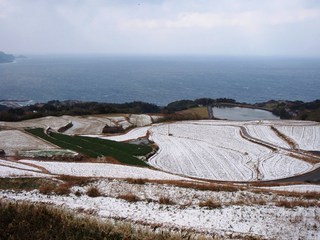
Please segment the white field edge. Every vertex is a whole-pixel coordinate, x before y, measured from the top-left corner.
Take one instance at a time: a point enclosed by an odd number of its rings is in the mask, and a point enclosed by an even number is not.
[[[190,179],[167,173],[160,171],[144,168],[122,165],[103,163],[87,163],[65,162],[44,161],[28,160],[20,160],[19,162],[23,163],[27,163],[42,167],[44,168],[52,174],[59,175],[66,175],[88,177],[94,177],[117,178],[143,178],[155,180],[190,180]]]

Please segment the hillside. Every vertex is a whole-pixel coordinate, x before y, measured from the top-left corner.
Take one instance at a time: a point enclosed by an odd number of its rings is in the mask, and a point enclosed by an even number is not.
[[[6,54],[6,53],[0,51],[0,63],[9,63],[14,61],[15,59],[15,57],[14,56],[10,54]]]

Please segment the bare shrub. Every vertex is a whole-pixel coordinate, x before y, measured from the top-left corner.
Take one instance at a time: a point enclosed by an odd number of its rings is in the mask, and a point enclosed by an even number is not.
[[[70,185],[68,184],[62,183],[64,184],[60,184],[56,189],[55,187],[54,192],[58,195],[66,195],[70,194],[71,190],[70,192]]]
[[[244,187],[238,186],[236,186],[230,183],[225,184],[207,183],[202,183],[190,182],[174,180],[150,180],[147,182],[150,182],[160,184],[164,184],[173,185],[179,187],[186,188],[190,188],[203,191],[216,191],[235,192],[244,189]]]
[[[306,192],[301,194],[303,198],[310,199],[320,199],[320,193],[318,192],[313,191],[309,192]]]
[[[168,197],[161,196],[158,201],[160,205],[161,204],[169,205],[173,205],[176,203],[173,201]]]
[[[78,189],[74,194],[78,197],[80,197],[82,194]]]
[[[41,185],[38,189],[41,194],[50,194],[54,191],[55,187],[54,185],[50,184],[43,184],[45,185]]]
[[[320,207],[320,203],[316,201],[304,201],[300,200],[292,201],[285,200],[281,200],[275,203],[275,205],[279,207],[291,208],[298,207]]]
[[[98,188],[94,187],[90,187],[87,191],[86,194],[90,197],[97,197],[102,195]]]
[[[90,182],[91,180],[92,182],[92,179],[87,177],[72,176],[68,175],[60,175],[59,178],[61,180],[68,183],[70,185],[68,186],[73,186],[77,185],[79,186],[84,185]]]
[[[265,205],[268,203],[263,199],[259,199],[254,201],[251,203],[258,205]]]
[[[207,200],[199,203],[199,207],[206,207],[210,209],[212,209],[221,208],[222,206],[220,202],[217,202],[210,199]]]
[[[142,185],[146,183],[146,180],[141,178],[136,179],[130,178],[125,178],[127,179],[123,179],[127,182],[133,184],[138,184]]]
[[[118,198],[125,200],[129,202],[136,202],[140,200],[139,197],[138,197],[135,195],[131,193],[127,193],[129,194],[123,194],[118,196]]]

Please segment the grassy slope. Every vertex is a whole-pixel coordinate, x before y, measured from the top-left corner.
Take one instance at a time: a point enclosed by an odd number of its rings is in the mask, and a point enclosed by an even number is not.
[[[184,110],[178,112],[176,113],[183,114],[189,114],[197,116],[200,119],[208,119],[209,117],[207,107],[196,107],[192,108]]]
[[[84,217],[80,218],[75,215],[65,211],[43,205],[38,205],[22,203],[7,203],[0,201],[0,239],[68,239],[72,240],[79,239],[123,239],[134,240],[151,239],[155,240],[174,239],[182,239],[180,235],[165,232],[159,233],[155,233],[145,230],[139,230],[134,228],[128,224],[114,224],[110,222],[100,222],[88,217]]]
[[[108,140],[77,136],[70,136],[57,133],[53,133],[47,136],[44,132],[42,128],[36,128],[34,129],[27,129],[27,131],[56,145],[62,148],[72,150],[94,158],[101,156],[110,156],[125,164],[141,166],[148,166],[145,162],[135,157],[145,155],[150,152],[151,152],[152,148],[147,146],[143,146],[117,142]]]

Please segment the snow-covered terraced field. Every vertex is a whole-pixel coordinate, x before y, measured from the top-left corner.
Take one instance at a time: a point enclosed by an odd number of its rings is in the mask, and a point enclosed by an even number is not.
[[[30,177],[51,177],[50,175],[37,172],[27,171],[29,170],[18,169],[0,165],[0,178],[13,178]]]
[[[285,148],[290,148],[289,144],[282,139],[272,130],[270,125],[254,124],[246,125],[245,124],[245,129],[246,127],[248,133],[253,137],[272,144]]]
[[[275,152],[265,147],[241,138],[239,126],[243,126],[244,122],[216,121],[191,121],[189,122],[179,122],[171,124],[164,124],[152,127],[150,137],[159,147],[158,153],[149,160],[150,164],[166,171],[193,177],[219,180],[236,181],[268,180],[287,177],[303,173],[312,169],[313,165],[297,159],[288,156],[279,152]]]
[[[8,167],[16,168],[26,170],[36,171],[40,172],[41,171],[37,168],[24,164],[18,163],[19,162],[8,161],[0,159],[0,165]]]
[[[38,127],[45,128],[50,127],[55,130],[57,130],[61,127],[67,125],[69,122],[69,120],[64,118],[65,117],[59,117],[49,116],[47,117],[39,118],[35,119],[22,121],[18,122],[0,122],[0,126],[2,126],[14,128],[19,128],[34,127]]]
[[[186,178],[166,173],[160,171],[152,170],[147,168],[143,168],[121,165],[102,163],[86,163],[64,162],[49,162],[29,160],[20,160],[20,162],[25,163],[30,163],[34,165],[42,167],[49,171],[50,173],[60,175],[82,176],[85,177],[95,177],[118,178],[142,178],[162,180],[191,180]]]
[[[112,136],[96,135],[85,135],[83,136],[93,137],[97,137],[99,138],[111,140],[121,142],[139,138],[146,137],[148,130],[152,127],[148,126],[146,127],[138,127],[131,130],[125,134]]]
[[[72,135],[97,135],[102,134],[103,129],[106,125],[111,127],[116,126],[120,126],[125,130],[131,127],[137,126],[138,127],[146,126],[150,125],[161,118],[161,116],[152,116],[144,114],[130,114],[132,115],[124,114],[120,115],[118,114],[111,115],[107,115],[85,116],[69,116],[67,115],[59,117],[50,116],[36,119],[29,120],[18,122],[0,122],[0,126],[12,128],[20,128],[33,127],[50,128],[56,131],[60,128],[65,126],[70,123],[74,124],[71,128],[67,129],[64,133]]]
[[[262,160],[260,162],[259,168],[258,168],[261,175],[260,179],[268,180],[272,180],[282,178],[284,178],[300,174],[308,171],[312,169],[312,165],[306,162],[290,157],[286,155],[278,154],[277,154]]]
[[[16,155],[19,151],[23,150],[42,149],[52,149],[57,148],[57,147],[41,140],[26,133],[22,132],[18,130],[2,130],[4,131],[0,131],[0,149],[4,149],[6,155]]]
[[[131,116],[130,114],[129,121],[132,123],[136,126],[139,127],[150,125],[153,123],[151,116],[144,114],[136,115],[138,114],[132,114]]]
[[[287,136],[293,140],[298,145],[300,149],[312,151],[320,151],[320,124],[315,124],[313,125],[300,125],[296,126],[292,125],[282,126],[276,126],[276,127],[279,131]]]

